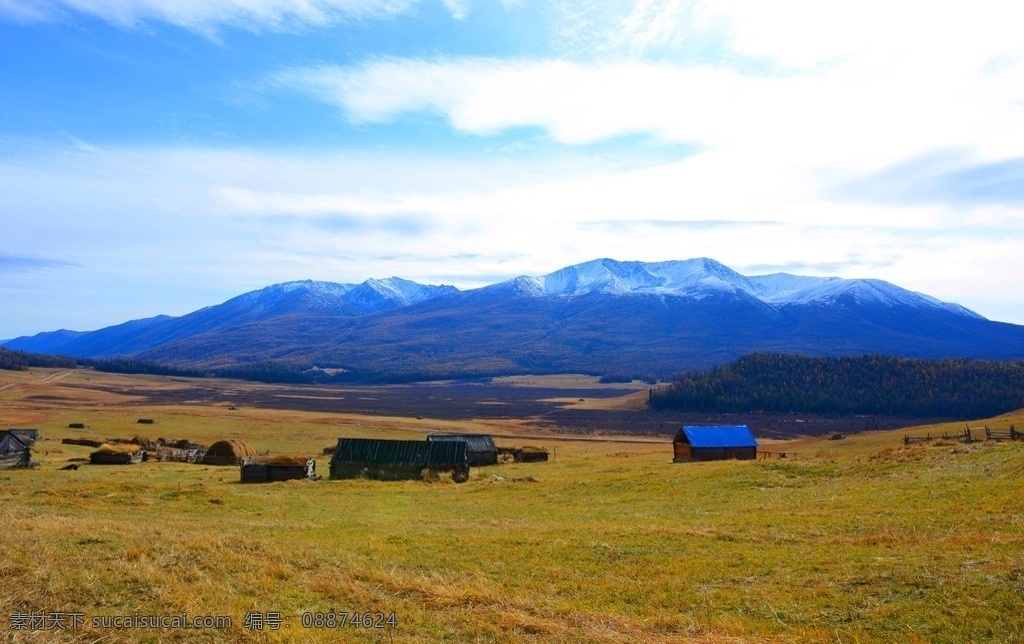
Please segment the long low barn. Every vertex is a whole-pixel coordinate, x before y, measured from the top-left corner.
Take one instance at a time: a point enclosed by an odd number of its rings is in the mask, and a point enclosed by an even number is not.
[[[674,438],[674,462],[720,460],[733,459],[746,460],[757,459],[757,442],[747,425],[732,425],[730,426],[683,426]]]
[[[340,438],[330,461],[330,478],[335,479],[357,478],[362,477],[389,480],[407,480],[421,478],[425,469],[435,472],[450,472],[454,481],[463,482],[469,479],[469,466],[466,454],[466,443],[461,441],[447,441],[431,442],[427,441],[354,438]]]

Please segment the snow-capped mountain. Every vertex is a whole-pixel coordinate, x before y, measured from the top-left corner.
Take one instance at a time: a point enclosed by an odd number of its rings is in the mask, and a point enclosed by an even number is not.
[[[4,345],[19,350],[54,353],[80,357],[104,358],[131,355],[192,337],[291,316],[336,317],[352,317],[406,306],[432,298],[459,292],[455,287],[424,285],[395,277],[380,280],[370,279],[360,284],[349,284],[307,280],[282,283],[240,295],[221,304],[207,307],[180,317],[160,316],[143,320],[137,320],[87,333],[63,331],[13,339]]]
[[[748,278],[711,259],[700,258],[690,260],[653,263],[636,262],[621,262],[610,259],[600,259],[568,267],[540,277],[522,277],[518,280],[532,280],[536,285],[535,292],[536,296],[574,296],[597,292],[613,295],[642,294],[652,294],[699,297],[708,293],[722,291],[742,291],[750,293],[755,289]]]
[[[950,312],[980,318],[978,314],[959,305],[942,302],[932,297],[910,291],[878,279],[844,279],[833,277],[810,277],[781,273],[747,277],[712,259],[698,258],[689,260],[652,263],[636,262],[622,262],[610,259],[600,259],[564,268],[552,273],[537,277],[522,276],[498,286],[516,284],[520,295],[535,297],[556,296],[579,296],[592,293],[603,293],[611,295],[660,295],[700,299],[726,293],[743,293],[775,308],[798,305],[842,306],[848,304],[940,308]]]
[[[652,263],[598,259],[539,276],[523,276],[479,289],[460,291],[450,286],[429,286],[394,277],[353,284],[307,281],[280,283],[177,318],[157,317],[84,333],[62,331],[9,341],[9,348],[86,357],[130,356],[164,363],[212,367],[275,359],[295,365],[335,365],[370,374],[454,375],[566,371],[670,374],[686,368],[725,361],[756,350],[822,355],[880,353],[927,357],[1024,358],[1024,327],[990,321],[965,308],[876,279],[846,279],[778,274],[745,276],[709,258]]]

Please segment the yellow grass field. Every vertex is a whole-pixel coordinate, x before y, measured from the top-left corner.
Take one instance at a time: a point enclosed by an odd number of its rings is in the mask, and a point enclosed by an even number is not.
[[[195,386],[177,379],[35,369],[1,374],[0,427],[37,427],[44,438],[32,451],[39,468],[0,471],[0,520],[5,538],[0,566],[0,636],[9,641],[291,641],[842,642],[1024,642],[1024,443],[960,443],[942,440],[904,446],[902,436],[959,431],[964,423],[853,435],[842,441],[808,439],[770,445],[769,450],[796,453],[790,459],[674,464],[669,441],[605,436],[570,437],[540,434],[524,420],[444,421],[429,418],[360,416],[200,404],[146,405],[140,392]],[[553,461],[474,468],[469,482],[296,481],[240,485],[238,468],[155,462],[62,470],[93,449],[59,443],[71,436],[183,438],[206,444],[229,437],[247,440],[262,453],[313,456],[325,476],[329,457],[321,453],[340,436],[421,437],[433,430],[494,433],[499,445],[539,445],[553,451]],[[1024,412],[970,424],[1024,428]],[[259,384],[204,380],[204,386],[244,389]],[[187,627],[170,621],[210,618],[206,628]],[[166,627],[141,628],[154,617]]]

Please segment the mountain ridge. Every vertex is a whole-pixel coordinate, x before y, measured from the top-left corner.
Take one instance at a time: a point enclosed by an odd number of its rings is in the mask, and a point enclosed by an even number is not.
[[[132,321],[91,332],[52,332],[7,341],[9,348],[89,358],[131,357],[175,365],[217,367],[267,361],[326,366],[380,373],[487,373],[574,370],[601,373],[641,372],[667,374],[695,366],[715,364],[749,352],[777,350],[812,355],[883,353],[923,357],[1015,358],[1024,356],[1024,327],[990,321],[970,309],[879,280],[804,276],[782,273],[746,276],[708,257],[687,260],[648,262],[596,259],[539,276],[523,276],[464,292],[452,286],[425,285],[394,276],[351,284],[305,280],[272,285],[175,318],[164,316]]]

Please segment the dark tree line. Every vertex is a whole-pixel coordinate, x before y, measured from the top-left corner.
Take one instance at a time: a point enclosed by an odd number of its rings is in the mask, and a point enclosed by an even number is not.
[[[78,358],[30,353],[0,347],[0,369],[15,370],[25,370],[32,367],[71,369],[81,367],[90,368],[101,372],[188,377],[221,377],[269,383],[304,384],[374,384],[406,382],[436,378],[436,373],[410,373],[390,374],[339,370],[330,372],[313,368],[308,365],[292,362],[267,360],[254,363],[207,369],[178,367],[126,357],[106,359]]]
[[[74,368],[78,366],[78,362],[74,359],[65,357],[30,353],[0,347],[0,369],[11,370],[25,370],[32,367],[47,368]]]
[[[1024,361],[989,361],[969,359],[911,359],[880,355],[820,358],[778,354],[752,354],[705,371],[683,373],[669,387],[651,390],[650,407],[661,410],[744,413],[757,412],[845,415],[861,414],[918,417],[980,418],[1024,408]]]

